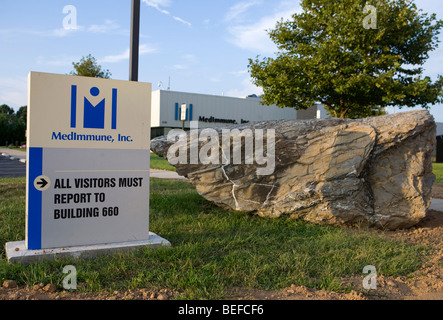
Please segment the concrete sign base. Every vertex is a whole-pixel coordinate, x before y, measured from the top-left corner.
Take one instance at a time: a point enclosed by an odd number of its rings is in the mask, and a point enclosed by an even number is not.
[[[22,264],[26,264],[67,257],[80,258],[93,258],[105,254],[111,254],[118,251],[125,251],[149,247],[153,249],[160,247],[167,247],[171,246],[169,241],[150,231],[148,240],[102,244],[48,249],[30,250],[26,249],[26,245],[25,241],[7,242],[5,246],[8,262],[13,263],[18,262]]]

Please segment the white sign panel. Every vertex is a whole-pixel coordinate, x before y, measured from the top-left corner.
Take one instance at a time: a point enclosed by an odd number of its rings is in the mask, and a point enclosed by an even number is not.
[[[151,84],[144,83],[30,72],[29,76],[27,150],[27,226],[26,243],[29,250],[143,240],[147,240],[149,236],[149,164]]]
[[[187,117],[187,106],[186,104],[182,104],[181,107],[181,115],[180,119],[181,121],[185,121]]]

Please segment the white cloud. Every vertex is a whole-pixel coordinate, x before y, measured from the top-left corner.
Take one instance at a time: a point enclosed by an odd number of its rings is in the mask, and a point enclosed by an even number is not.
[[[111,20],[105,20],[105,23],[100,25],[92,25],[87,28],[87,31],[93,33],[106,33],[110,31],[116,30],[120,28],[120,26],[113,21]]]
[[[226,22],[227,21],[231,21],[237,19],[245,12],[251,7],[257,5],[262,2],[259,0],[251,0],[244,2],[240,2],[230,8],[225,17]]]
[[[240,48],[250,50],[262,54],[272,54],[277,50],[276,46],[269,37],[267,30],[273,29],[278,21],[290,19],[293,14],[300,11],[300,7],[299,4],[293,4],[289,5],[283,1],[277,8],[276,12],[270,15],[263,17],[252,23],[248,24],[243,23],[243,24],[230,25],[228,28],[228,32],[230,35],[229,41]]]
[[[46,30],[26,29],[22,28],[8,29],[0,29],[0,36],[4,41],[16,38],[22,35],[26,35],[44,37],[64,37],[84,29],[81,26],[76,29],[69,29],[59,28],[51,30]]]
[[[74,29],[69,29],[61,28],[50,31],[47,35],[52,36],[60,37],[64,37],[79,31],[96,34],[104,34],[119,31],[120,35],[124,33],[116,22],[112,20],[106,20],[101,24],[94,24],[86,27],[82,26],[78,26]]]
[[[70,56],[64,55],[61,56],[57,57],[46,58],[42,56],[38,56],[36,59],[36,63],[41,66],[64,67],[67,67],[72,66],[72,62],[75,61],[79,60],[79,57]]]
[[[250,77],[246,78],[241,81],[241,87],[239,88],[231,89],[225,92],[226,96],[243,98],[249,96],[247,95],[255,94],[258,96],[263,94],[263,93],[262,89],[258,87],[253,84]]]
[[[169,0],[143,0],[143,2],[147,4],[147,5],[155,8],[160,7],[169,7],[171,5],[171,1]]]
[[[101,63],[117,63],[121,61],[129,59],[130,51],[131,50],[127,49],[125,51],[119,54],[115,55],[108,55],[98,61]]]
[[[41,35],[45,36],[58,37],[65,37],[69,35],[79,31],[83,29],[79,27],[76,28],[78,29],[67,29],[61,28],[52,30],[45,34],[45,32],[41,32]]]
[[[110,55],[106,56],[98,61],[98,62],[103,63],[117,63],[126,60],[128,60],[130,55],[130,49],[128,48],[123,52],[119,54],[115,55]],[[157,49],[146,44],[143,44],[139,46],[139,55],[142,55],[152,53],[157,51]]]
[[[260,53],[270,54],[274,52],[276,47],[267,34],[266,30],[270,28],[274,25],[276,20],[272,18],[264,18],[257,23],[250,25],[243,25],[233,26],[228,28],[228,32],[230,33],[231,37],[229,41],[238,47],[245,49],[256,51]]]
[[[156,52],[157,50],[156,48],[152,46],[148,46],[147,44],[143,44],[139,46],[139,55],[142,55]]]
[[[247,74],[248,74],[248,70],[246,69],[244,70],[236,71],[228,72],[231,74],[235,76],[243,76]]]
[[[192,27],[192,24],[190,22],[186,21],[179,17],[173,16],[173,19],[186,25],[190,27]]]
[[[77,25],[76,29],[72,28],[71,29],[62,27],[50,30],[43,30],[18,28],[12,29],[0,29],[0,37],[6,40],[12,39],[22,34],[27,35],[43,37],[53,37],[60,38],[65,37],[81,32],[86,32],[96,34],[103,34],[112,32],[123,35],[127,35],[127,31],[121,30],[120,26],[111,20],[105,20],[103,24],[96,24],[88,26],[81,26]]]
[[[142,0],[142,2],[146,4],[148,6],[154,8],[161,13],[171,17],[175,20],[181,23],[190,27],[193,25],[189,22],[179,17],[173,15],[167,10],[162,7],[170,7],[171,5],[171,1],[169,0]]]

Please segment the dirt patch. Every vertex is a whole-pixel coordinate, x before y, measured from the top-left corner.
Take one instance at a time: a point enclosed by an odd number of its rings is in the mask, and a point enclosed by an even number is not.
[[[227,295],[226,299],[251,300],[443,300],[443,212],[433,210],[429,210],[426,218],[414,227],[406,230],[388,231],[370,230],[381,236],[404,241],[407,243],[424,245],[432,249],[430,259],[425,263],[414,274],[407,277],[391,278],[377,275],[377,289],[368,290],[363,288],[362,281],[365,275],[358,275],[341,279],[344,287],[350,285],[354,290],[349,293],[339,293],[313,289],[301,286],[292,285],[281,290],[272,291],[238,288],[232,288]],[[153,291],[148,289],[95,293],[78,293],[74,291],[57,290],[50,286],[43,284],[36,285],[32,287],[17,287],[8,283],[0,288],[0,300],[166,300],[175,299],[181,293],[165,289]],[[443,185],[435,184],[433,190],[433,197],[443,199]]]
[[[416,226],[407,230],[387,231],[374,230],[370,231],[382,236],[399,240],[403,240],[407,243],[424,245],[432,249],[432,253],[430,259],[425,263],[413,274],[408,277],[402,277],[392,278],[378,275],[376,281],[377,288],[368,290],[363,288],[363,279],[365,275],[359,275],[341,279],[344,288],[350,285],[354,290],[347,294],[314,289],[293,285],[282,290],[273,292],[258,290],[252,290],[248,291],[240,289],[233,290],[231,294],[233,298],[241,299],[280,300],[282,299],[287,300],[443,300],[443,212],[433,210],[429,210],[426,218]]]
[[[41,283],[30,287],[20,287],[10,288],[0,287],[0,300],[168,300],[173,299],[179,294],[177,292],[166,289],[155,291],[144,289],[124,291],[115,291],[111,293],[104,292],[102,293],[78,293],[74,291],[69,291],[53,289],[47,289],[51,286]]]

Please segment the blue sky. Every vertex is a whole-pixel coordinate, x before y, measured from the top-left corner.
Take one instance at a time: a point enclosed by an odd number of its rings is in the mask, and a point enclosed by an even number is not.
[[[152,83],[154,90],[167,88],[170,80],[171,90],[189,92],[241,97],[251,94],[260,94],[261,90],[252,84],[247,69],[248,59],[258,56],[272,56],[276,49],[265,30],[273,28],[277,20],[286,19],[300,9],[299,0],[141,0],[141,21],[139,81]],[[128,80],[129,72],[130,0],[24,0],[18,1],[0,0],[0,104],[6,103],[15,109],[27,103],[27,76],[30,71],[35,71],[66,74],[73,70],[72,63],[79,61],[82,56],[92,54],[105,69],[109,69],[113,79]],[[440,48],[430,53],[430,58],[425,65],[425,74],[435,79],[438,74],[443,74],[443,41]],[[436,13],[438,18],[443,18],[443,8],[441,0],[415,0],[416,5],[425,12]],[[70,13],[63,13],[63,7],[70,5],[76,8],[77,30],[64,28],[63,22]],[[443,105],[430,108],[437,122],[443,122]],[[407,111],[412,109],[402,108]]]

